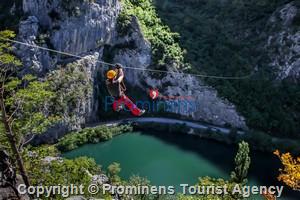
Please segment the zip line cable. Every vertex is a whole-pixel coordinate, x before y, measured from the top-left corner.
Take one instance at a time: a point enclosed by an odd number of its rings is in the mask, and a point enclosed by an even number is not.
[[[243,76],[236,77],[230,76],[220,76],[208,75],[192,73],[176,72],[168,71],[164,70],[152,69],[146,69],[134,67],[129,67],[123,66],[123,68],[128,69],[144,71],[152,72],[157,73],[161,73],[177,75],[187,75],[191,76],[207,78],[220,79],[228,79],[235,80],[246,79],[252,76],[253,74],[253,72],[247,75]],[[30,47],[39,49],[63,55],[81,59],[84,59],[85,57],[73,54],[52,49],[36,45],[34,45],[19,41],[10,39],[2,38],[0,38],[0,40],[1,40]],[[102,64],[110,66],[115,66],[115,64],[97,60],[96,62]]]

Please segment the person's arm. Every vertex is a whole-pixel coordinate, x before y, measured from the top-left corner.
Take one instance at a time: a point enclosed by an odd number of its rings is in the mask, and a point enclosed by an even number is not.
[[[122,68],[120,68],[119,71],[119,76],[117,80],[116,81],[120,83],[123,81],[124,77],[124,73]]]

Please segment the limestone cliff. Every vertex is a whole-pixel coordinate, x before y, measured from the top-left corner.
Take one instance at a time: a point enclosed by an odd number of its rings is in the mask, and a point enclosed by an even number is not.
[[[90,51],[94,51],[100,48],[106,44],[112,44],[116,37],[116,21],[120,8],[118,0],[97,1],[77,0],[64,1],[60,0],[23,0],[23,10],[25,14],[29,16],[26,20],[21,21],[19,31],[19,39],[24,42],[34,45],[35,44],[78,55],[87,55]],[[58,54],[49,56],[49,52],[29,47],[20,46],[20,51],[18,51],[21,56],[23,62],[35,72],[42,74],[56,68],[57,63],[65,58]]]
[[[271,61],[270,65],[274,71],[278,73],[278,79],[282,79],[289,78],[295,81],[299,81],[300,77],[300,34],[299,26],[300,18],[300,4],[294,1],[283,6],[273,13],[269,19],[265,32],[268,36],[267,44],[265,45],[265,49],[268,53]]]
[[[235,106],[228,101],[220,98],[214,89],[205,85],[198,78],[181,73],[177,74],[161,74],[152,76],[148,73],[141,70],[125,70],[128,76],[127,80],[133,85],[137,86],[146,93],[148,88],[157,88],[165,96],[176,97],[191,97],[196,105],[196,110],[193,112],[180,111],[179,109],[174,109],[175,113],[190,117],[195,120],[201,120],[218,125],[229,125],[240,128],[246,128],[244,118],[237,113]],[[129,34],[122,38],[123,43],[131,43],[131,46],[118,49],[115,53],[113,61],[115,62],[123,63],[126,67],[141,68],[139,69],[151,68],[151,47],[144,37],[138,24],[137,19],[133,17]],[[175,67],[169,66],[169,71],[174,71]],[[136,48],[133,49],[132,46]]]
[[[46,138],[58,138],[64,132],[69,130],[78,129],[88,123],[98,121],[102,117],[98,115],[99,105],[98,97],[101,95],[99,89],[102,85],[104,81],[102,75],[106,67],[97,62],[103,59],[104,53],[109,54],[113,62],[118,62],[128,67],[144,69],[151,67],[151,45],[144,37],[136,17],[132,18],[130,28],[127,34],[119,35],[117,29],[117,18],[121,8],[119,0],[97,0],[93,1],[81,0],[70,0],[66,2],[61,0],[23,0],[23,10],[27,17],[20,22],[19,29],[18,39],[29,44],[42,46],[65,52],[83,56],[83,59],[72,58],[58,54],[35,48],[20,45],[16,45],[16,51],[26,67],[24,73],[34,73],[41,77],[47,77],[49,73],[57,71],[68,63],[75,65],[77,69],[83,71],[88,80],[91,88],[91,92],[86,94],[73,104],[69,102],[67,98],[62,100],[67,104],[68,108],[63,112],[64,120],[60,125],[48,131]],[[238,114],[234,106],[226,100],[220,98],[214,89],[206,86],[197,78],[181,74],[175,75],[162,74],[159,78],[141,70],[126,69],[126,81],[131,87],[137,88],[136,92],[146,94],[146,89],[155,87],[161,89],[162,95],[178,96],[178,95],[194,97],[197,105],[197,109],[194,113],[182,114],[190,117],[195,120],[203,120],[218,125],[230,125],[241,128],[246,128],[244,118]],[[170,70],[173,69],[170,65]]]
[[[58,0],[49,1],[47,0],[23,0],[23,11],[27,17],[19,23],[19,33],[17,39],[31,45],[37,45],[81,56],[82,60],[23,45],[16,45],[16,52],[23,62],[25,67],[22,73],[33,73],[42,78],[51,79],[51,83],[58,95],[57,107],[54,111],[63,117],[63,121],[50,129],[43,135],[38,137],[36,141],[49,141],[53,142],[67,131],[79,129],[89,122],[100,120],[98,114],[99,105],[98,99],[99,95],[99,88],[103,82],[99,78],[99,73],[102,67],[97,61],[102,59],[103,49],[104,45],[112,45],[116,39],[117,32],[116,27],[117,16],[121,6],[117,0],[97,1],[94,2],[90,1],[72,0],[67,2]],[[86,81],[73,80],[79,75],[86,78]],[[89,92],[83,89],[81,89],[89,86]],[[69,65],[74,68],[70,70]]]

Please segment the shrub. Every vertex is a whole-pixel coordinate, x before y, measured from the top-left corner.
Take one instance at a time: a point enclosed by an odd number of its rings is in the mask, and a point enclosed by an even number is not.
[[[111,139],[115,136],[126,132],[130,132],[133,130],[131,126],[127,125],[124,125],[112,127],[108,127],[104,125],[103,126],[99,126],[94,128],[88,128],[75,132],[70,133],[65,136],[58,141],[57,147],[60,151],[64,152],[73,150],[87,143],[95,143],[107,141]]]
[[[168,26],[164,25],[156,13],[152,0],[123,0],[123,10],[119,17],[120,27],[120,31],[124,31],[124,27],[128,27],[129,22],[129,18],[132,14],[137,17],[144,35],[150,42],[152,46],[152,64],[161,68],[167,65],[175,62],[177,67],[182,68],[187,67],[184,61],[184,52],[181,48],[178,43],[179,38],[179,34],[172,32]]]
[[[52,106],[53,109],[52,112],[58,115],[65,116],[65,119],[70,121],[75,120],[75,115],[78,115],[78,109],[82,106],[83,102],[88,102],[92,94],[92,85],[91,80],[87,78],[87,74],[86,73],[81,65],[75,63],[71,63],[66,66],[52,72],[48,74],[47,79],[51,89],[51,91],[55,92],[56,96],[53,101]]]
[[[117,29],[118,33],[122,36],[127,34],[128,33],[131,21],[131,17],[127,12],[123,10],[119,15],[117,21]]]
[[[68,185],[72,184],[77,185],[84,185],[87,189],[87,186],[91,183],[91,179],[88,174],[97,174],[101,173],[101,169],[96,163],[94,159],[89,158],[85,157],[81,157],[71,160],[58,157],[58,153],[56,149],[52,146],[40,146],[40,147],[25,149],[24,153],[24,162],[27,169],[30,169],[28,174],[30,178],[32,185]],[[54,199],[59,200],[66,199],[60,194],[57,193],[47,198],[43,195],[43,199]],[[49,156],[55,160],[50,161],[46,161]],[[84,192],[86,194],[89,192],[85,189]]]

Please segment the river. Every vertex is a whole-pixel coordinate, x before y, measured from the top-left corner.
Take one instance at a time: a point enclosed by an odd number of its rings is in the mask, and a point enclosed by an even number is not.
[[[170,134],[146,133],[136,132],[126,134],[116,137],[110,141],[104,143],[84,145],[80,148],[64,154],[65,157],[70,158],[81,156],[86,156],[94,158],[98,164],[102,165],[102,169],[106,169],[108,165],[114,162],[120,163],[122,168],[120,176],[126,179],[133,175],[137,175],[148,178],[153,185],[172,185],[179,189],[179,184],[184,183],[192,185],[196,184],[199,177],[209,176],[211,177],[228,179],[233,168],[234,158],[237,150],[237,146],[232,146],[210,140],[200,139],[193,136],[178,134]],[[251,151],[252,162],[249,172],[249,185],[281,185],[276,179],[280,165],[279,161],[272,153],[263,153],[255,151]],[[284,197],[279,199],[290,200],[300,200],[299,193],[288,191],[285,187],[284,192]],[[256,197],[253,199],[262,199]]]

